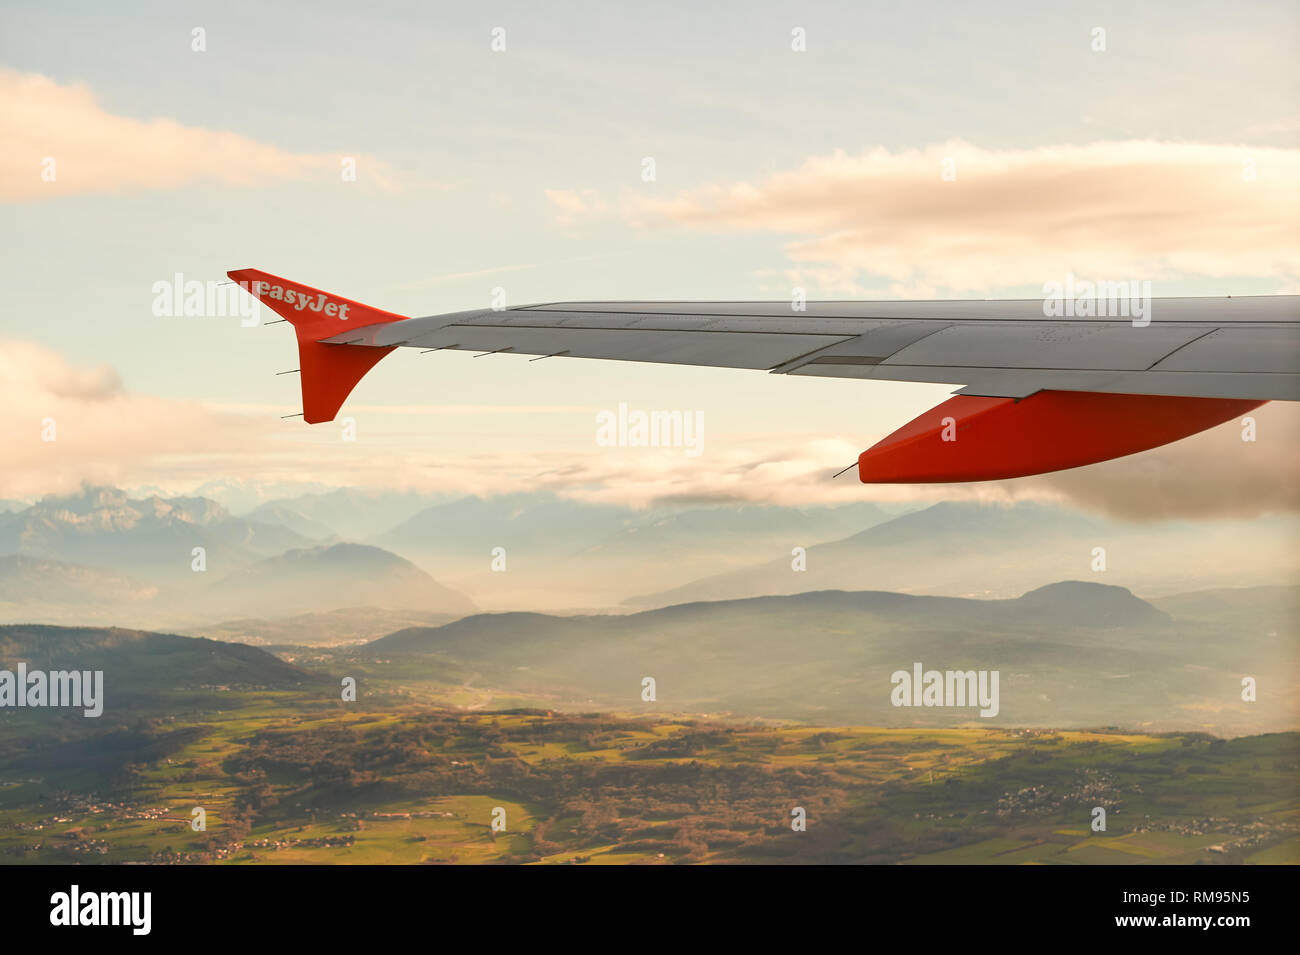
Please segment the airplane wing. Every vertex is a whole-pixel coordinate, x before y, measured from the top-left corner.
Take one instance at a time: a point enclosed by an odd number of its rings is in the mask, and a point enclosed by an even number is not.
[[[1085,315],[1048,316],[1042,300],[807,303],[800,311],[787,302],[567,302],[404,318],[253,269],[230,271],[229,276],[296,327],[300,346],[305,419],[311,423],[332,420],[347,395],[369,368],[395,347],[524,355],[533,358],[588,358],[750,369],[779,374],[946,383],[961,386],[954,395],[861,454],[858,467],[863,482],[897,483],[993,480],[1080,466],[1155,447],[1235,418],[1269,400],[1300,400],[1300,296],[1151,299],[1133,316],[1126,301],[1098,298]]]

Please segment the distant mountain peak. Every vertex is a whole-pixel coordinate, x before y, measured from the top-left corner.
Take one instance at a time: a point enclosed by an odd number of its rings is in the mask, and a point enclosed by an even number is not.
[[[128,527],[143,516],[159,520],[178,520],[186,523],[205,524],[230,518],[229,512],[219,503],[205,497],[179,497],[167,498],[154,494],[134,499],[123,490],[115,487],[84,484],[79,492],[65,495],[48,495],[40,499],[30,510],[36,514],[70,523],[79,523],[78,519],[88,519],[99,526]]]
[[[308,547],[291,549],[280,555],[261,562],[268,566],[281,563],[295,563],[346,564],[356,562],[366,562],[376,566],[391,565],[417,569],[413,563],[398,555],[379,547],[351,542],[339,542]]]
[[[1125,587],[1077,580],[1068,580],[1045,585],[1023,594],[1017,601],[1021,605],[1056,611],[1076,618],[1077,622],[1087,625],[1093,624],[1118,626],[1156,622],[1169,619],[1168,615],[1136,596]]]
[[[205,497],[161,497],[154,493],[138,500],[119,488],[85,485],[77,494],[47,496],[30,507],[0,516],[0,555],[21,554],[50,560],[112,568],[157,582],[163,579],[192,581],[191,561],[196,547],[202,547],[211,566],[225,569],[246,566],[267,555],[307,543],[307,538],[282,525],[265,524],[232,517],[222,505]]]
[[[373,606],[389,609],[416,609],[455,613],[473,612],[476,608],[466,596],[442,585],[407,559],[376,546],[346,542],[291,549],[253,564],[218,581],[211,593],[228,616],[236,607],[243,613],[282,615],[310,611],[324,611],[343,606]]]
[[[123,490],[114,487],[83,484],[78,492],[67,494],[53,494],[42,497],[34,507],[44,511],[67,511],[75,514],[84,515],[96,509],[124,507],[129,498]]]

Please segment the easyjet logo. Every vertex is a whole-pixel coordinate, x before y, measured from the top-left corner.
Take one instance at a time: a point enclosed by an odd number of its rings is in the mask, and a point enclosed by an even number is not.
[[[316,293],[315,297],[298,290],[264,282],[258,281],[253,283],[253,289],[258,296],[277,300],[293,306],[297,311],[310,310],[347,321],[349,307],[348,303],[337,303],[327,300],[326,293]]]

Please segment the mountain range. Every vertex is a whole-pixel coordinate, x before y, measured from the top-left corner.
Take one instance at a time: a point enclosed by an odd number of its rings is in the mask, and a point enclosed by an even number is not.
[[[476,609],[623,613],[660,606],[822,590],[877,591],[1008,598],[1063,578],[1118,584],[1148,596],[1185,590],[1289,583],[1300,570],[1300,525],[1290,515],[1247,521],[1133,523],[1114,521],[1047,503],[895,505],[869,503],[803,508],[733,504],[639,509],[573,500],[543,492],[441,501],[409,493],[338,491],[264,500],[243,516],[203,497],[132,497],[119,489],[86,487],[79,495],[53,497],[0,514],[0,621],[124,625],[202,632],[205,627],[258,642],[344,643],[376,634],[375,626],[346,626],[336,641],[310,619],[337,611],[414,614],[394,621],[425,621],[470,613]]]
[[[1115,521],[1045,503],[1023,502],[1012,505],[941,502],[832,541],[808,547],[802,570],[797,570],[790,552],[704,577],[683,586],[633,595],[624,602],[630,607],[651,607],[701,600],[716,600],[823,589],[884,589],[918,593],[1008,597],[1061,578],[1086,577],[1100,583],[1119,582],[1139,592],[1153,594],[1211,587],[1291,583],[1300,571],[1300,523],[1291,517],[1236,521],[1133,523]]]
[[[191,636],[115,628],[0,626],[0,665],[103,670],[111,700],[147,713],[183,705],[238,706],[238,698],[211,695],[257,688],[303,691],[322,705],[337,705],[338,674],[356,675],[364,701],[419,699],[475,709],[520,707],[665,716],[697,714],[758,721],[797,721],[816,725],[1116,727],[1151,732],[1196,730],[1225,736],[1292,730],[1300,713],[1300,671],[1290,626],[1300,608],[1300,588],[1292,586],[1194,592],[1146,602],[1120,586],[1063,580],[1010,599],[977,599],[878,592],[829,591],[682,605],[623,615],[557,615],[523,612],[474,614],[438,625],[405,627],[363,644],[328,648],[281,647],[275,651]],[[899,706],[894,694],[896,674],[922,670],[997,673],[998,712],[986,717],[974,706]],[[1244,701],[1241,686],[1246,676],[1256,681],[1257,699]],[[314,614],[317,627],[356,617]]]
[[[379,548],[349,542],[290,550],[261,561],[216,581],[203,598],[211,614],[235,605],[248,613],[285,616],[341,606],[360,606],[389,610],[409,609],[458,614],[474,612],[476,606],[462,594],[441,585],[409,561]]]
[[[479,692],[478,705],[523,705],[652,713],[687,712],[844,725],[1025,725],[1067,727],[1116,725],[1147,730],[1195,729],[1231,735],[1294,728],[1300,673],[1287,623],[1295,619],[1300,588],[1257,588],[1241,603],[1197,607],[1194,594],[1170,599],[1176,616],[1116,586],[1064,580],[1011,599],[972,599],[871,592],[828,591],[680,605],[628,615],[559,616],[531,613],[479,614],[438,627],[409,628],[334,655],[338,664],[370,663],[370,672]],[[999,671],[1001,701],[997,716],[986,720],[971,709],[896,707],[891,700],[891,675],[919,663],[927,670]],[[1266,689],[1254,703],[1241,698],[1242,677],[1253,676]],[[642,694],[647,676],[655,680],[656,699],[647,703]]]
[[[215,571],[234,569],[312,542],[285,526],[236,517],[214,501],[204,498],[131,498],[116,488],[87,488],[77,495],[45,498],[28,508],[0,515],[0,556],[17,555],[99,567],[179,585],[192,580],[193,548],[203,547],[207,564]]]

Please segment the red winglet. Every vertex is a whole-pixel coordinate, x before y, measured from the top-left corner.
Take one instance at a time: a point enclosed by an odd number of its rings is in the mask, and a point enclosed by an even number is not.
[[[859,476],[863,483],[940,483],[997,480],[1067,469],[1116,458],[1163,445],[1228,421],[1261,405],[1264,401],[1213,398],[1120,394],[1044,390],[1022,399],[957,395],[924,413],[859,455]]]
[[[380,310],[254,269],[228,271],[228,276],[294,326],[299,345],[303,411],[305,422],[319,423],[333,420],[343,402],[367,371],[395,347],[360,346],[345,344],[325,344],[320,340],[363,327],[405,320],[406,316]]]

